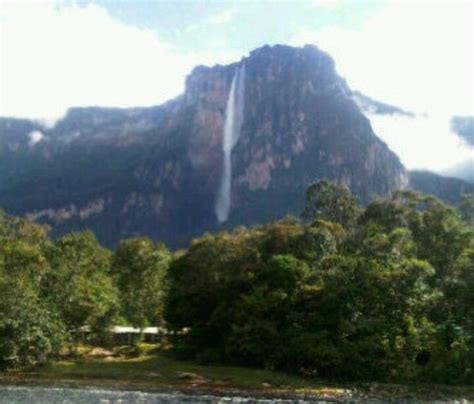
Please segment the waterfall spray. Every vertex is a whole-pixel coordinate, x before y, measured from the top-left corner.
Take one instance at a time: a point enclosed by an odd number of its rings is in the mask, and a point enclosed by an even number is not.
[[[217,218],[220,223],[225,222],[228,218],[230,209],[231,197],[232,164],[231,159],[231,153],[239,138],[243,121],[244,101],[245,64],[243,63],[236,68],[233,78],[229,95],[227,100],[225,122],[222,141],[224,158],[223,163],[223,168],[220,186],[215,207],[215,211]]]

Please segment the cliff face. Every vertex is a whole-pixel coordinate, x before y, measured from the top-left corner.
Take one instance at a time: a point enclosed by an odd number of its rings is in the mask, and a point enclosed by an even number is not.
[[[308,184],[317,178],[329,178],[348,186],[365,201],[376,195],[382,195],[405,185],[405,172],[397,157],[374,135],[369,122],[361,113],[351,98],[351,92],[344,81],[335,73],[333,60],[326,54],[313,47],[308,46],[302,49],[295,49],[287,47],[262,48],[253,52],[246,63],[247,69],[247,85],[245,117],[240,140],[234,151],[235,173],[233,188],[234,206],[241,207],[237,214],[240,218],[248,203],[249,212],[245,216],[252,215],[252,211],[264,212],[265,218],[276,218],[286,213],[285,208],[295,212],[300,211],[303,194]],[[274,205],[268,201],[279,201]]]
[[[414,170],[409,172],[409,187],[424,193],[431,194],[448,203],[454,205],[458,205],[462,200],[462,195],[465,194],[474,193],[474,184],[457,178],[443,176],[427,171]]]
[[[335,73],[333,60],[315,47],[293,48],[285,46],[265,47],[256,50],[243,60],[228,66],[198,67],[187,77],[185,94],[161,106],[151,108],[119,109],[90,108],[72,109],[53,129],[46,129],[30,121],[0,119],[0,206],[14,214],[21,214],[52,224],[54,234],[87,227],[92,228],[103,242],[112,246],[121,238],[144,233],[175,246],[184,244],[192,237],[205,231],[219,228],[215,215],[214,207],[221,178],[223,161],[222,140],[227,102],[233,77],[239,63],[245,63],[245,89],[243,122],[240,137],[232,152],[231,209],[229,219],[223,227],[263,222],[301,211],[306,185],[318,178],[328,178],[348,186],[365,201],[406,185],[407,175],[397,156],[373,133],[369,122],[359,110],[346,83]]]

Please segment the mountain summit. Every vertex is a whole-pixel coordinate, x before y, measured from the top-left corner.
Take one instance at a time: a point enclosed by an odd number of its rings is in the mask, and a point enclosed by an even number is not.
[[[397,156],[374,134],[369,121],[361,111],[345,81],[336,74],[333,59],[313,45],[300,48],[278,45],[256,49],[240,61],[226,66],[196,67],[187,78],[184,94],[158,107],[121,109],[103,108],[72,108],[54,128],[46,129],[31,120],[0,119],[0,206],[12,214],[24,215],[52,225],[54,234],[90,227],[106,245],[114,245],[121,238],[144,234],[179,247],[204,231],[244,224],[260,223],[279,218],[288,213],[300,213],[304,200],[304,192],[309,183],[319,178],[327,178],[348,186],[365,201],[407,185],[407,173]],[[219,216],[217,207],[223,187],[228,199],[225,215]],[[233,143],[226,149],[226,135]]]

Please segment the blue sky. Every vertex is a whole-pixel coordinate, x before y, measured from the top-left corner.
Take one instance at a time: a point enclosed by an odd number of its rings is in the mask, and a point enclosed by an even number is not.
[[[338,1],[236,1],[232,2],[216,1],[135,1],[109,1],[94,2],[106,8],[110,14],[126,23],[156,31],[161,38],[174,44],[185,53],[190,47],[194,50],[213,48],[245,52],[260,46],[265,43],[286,43],[301,26],[307,26],[317,30],[325,26],[338,25],[349,27],[356,27],[383,5],[384,1]]]
[[[352,0],[234,1],[171,0],[0,0],[0,67],[2,90],[0,115],[51,117],[60,115],[70,106],[90,104],[124,106],[157,104],[182,92],[185,75],[197,64],[231,63],[264,44],[284,43],[297,46],[312,42],[328,52],[335,58],[337,69],[353,87],[381,100],[417,110],[452,110],[458,113],[472,113],[473,61],[473,2],[458,0]],[[445,100],[437,100],[431,93],[434,88],[443,93]]]
[[[209,65],[231,63],[264,44],[282,43],[297,46],[311,43],[330,53],[335,60],[337,70],[353,89],[357,89],[374,98],[432,117],[436,121],[387,122],[374,117],[373,126],[409,167],[436,166],[440,169],[467,157],[449,131],[447,123],[451,114],[473,115],[473,81],[474,61],[473,2],[469,0],[313,0],[290,1],[250,0],[245,1],[163,0],[0,0],[0,116],[14,116],[54,120],[63,115],[68,107],[93,105],[125,107],[157,105],[183,92],[185,76],[198,64]],[[433,138],[442,140],[431,153],[419,153],[420,147]]]

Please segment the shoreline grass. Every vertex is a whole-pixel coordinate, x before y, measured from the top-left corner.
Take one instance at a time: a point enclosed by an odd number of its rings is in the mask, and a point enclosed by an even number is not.
[[[337,400],[378,398],[383,399],[454,400],[474,400],[474,386],[408,385],[369,383],[337,384],[311,378],[311,379],[275,371],[228,366],[204,366],[191,361],[177,361],[165,350],[146,345],[143,355],[133,356],[117,355],[123,349],[100,356],[90,354],[95,350],[82,347],[78,358],[65,358],[29,371],[13,371],[0,374],[0,383],[15,384],[49,384],[79,387],[92,386],[116,389],[154,391],[181,391],[193,394],[210,393],[216,395],[229,395],[240,396],[245,395],[274,397],[281,396],[296,396],[314,397]]]

